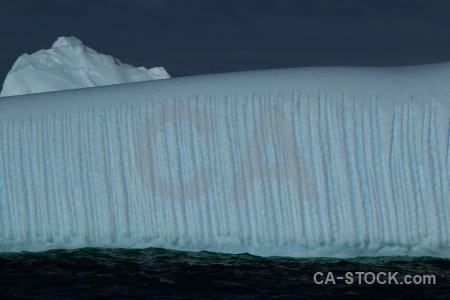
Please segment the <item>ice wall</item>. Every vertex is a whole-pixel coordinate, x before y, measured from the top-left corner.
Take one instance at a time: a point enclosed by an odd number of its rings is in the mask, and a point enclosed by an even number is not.
[[[61,37],[53,44],[51,49],[37,51],[31,55],[25,54],[19,57],[6,77],[0,96],[9,96],[81,88],[160,79],[170,78],[169,74],[162,67],[158,67],[149,69],[142,67],[137,68],[128,64],[124,64],[119,60],[111,56],[102,54],[88,47],[75,37]]]
[[[396,255],[429,255],[449,258],[450,218],[449,188],[450,162],[449,140],[450,108],[450,63],[424,66],[396,68],[307,68],[209,75],[4,98],[0,99],[0,251],[36,251],[54,248],[103,247],[162,247],[170,249],[248,252],[260,255],[317,256]]]

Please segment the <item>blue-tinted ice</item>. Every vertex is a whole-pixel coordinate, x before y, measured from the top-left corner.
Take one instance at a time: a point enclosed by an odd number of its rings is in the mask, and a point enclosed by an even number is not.
[[[230,252],[248,252],[260,255],[315,256],[412,255],[450,256],[450,153],[449,149],[450,99],[450,63],[423,66],[398,68],[306,68],[210,75],[5,98],[0,99],[0,251],[35,251],[56,248],[101,247],[162,247],[172,249]]]

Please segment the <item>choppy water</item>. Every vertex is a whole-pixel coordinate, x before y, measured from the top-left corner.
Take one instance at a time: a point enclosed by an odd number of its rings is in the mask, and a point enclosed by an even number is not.
[[[86,248],[75,250],[55,250],[37,253],[0,253],[0,298],[34,298],[38,299],[59,298],[96,298],[100,297],[117,298],[141,298],[145,297],[166,298],[182,298],[257,299],[270,297],[279,298],[333,298],[337,296],[358,297],[362,295],[375,299],[405,299],[409,298],[450,299],[450,260],[423,257],[419,258],[401,257],[372,257],[349,259],[301,259],[277,257],[264,258],[245,254],[235,255],[205,252],[183,252],[160,249],[127,250]],[[348,285],[341,280],[336,280],[336,284],[316,285],[313,279],[315,272],[333,272],[333,276],[342,276],[347,272],[398,272],[397,279],[401,282],[405,274],[436,275],[436,285],[402,285],[358,284],[356,275],[354,284]]]

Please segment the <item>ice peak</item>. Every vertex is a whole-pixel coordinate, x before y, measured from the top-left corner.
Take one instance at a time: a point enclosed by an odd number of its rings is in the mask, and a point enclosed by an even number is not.
[[[60,37],[55,41],[50,49],[38,51],[30,55],[25,54],[19,57],[7,75],[0,96],[9,96],[72,89],[117,84],[160,79],[171,78],[162,66],[149,69],[142,67],[135,67],[127,64],[123,64],[120,60],[109,55],[102,54],[84,45],[80,39],[71,36],[69,37]]]
[[[70,47],[81,46],[83,45],[82,41],[77,38],[73,36],[69,36],[71,37],[60,37],[53,43],[52,48],[63,47],[67,46]]]

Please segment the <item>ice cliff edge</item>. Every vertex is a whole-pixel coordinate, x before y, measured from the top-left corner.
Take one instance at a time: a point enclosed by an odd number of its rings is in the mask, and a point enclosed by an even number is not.
[[[177,250],[251,254],[269,256],[315,257],[341,257],[397,255],[450,257],[450,63],[396,68],[358,68],[350,67],[306,68],[204,75],[47,93],[2,98],[0,102],[0,242],[0,252],[37,251],[91,247],[122,248],[143,248],[154,247]]]
[[[102,54],[86,46],[77,37],[59,37],[49,50],[40,50],[30,55],[26,54],[21,55],[16,61],[6,78],[0,96],[9,96],[62,90],[115,84],[171,78],[163,67],[158,67],[147,69],[144,67],[135,67],[131,65],[122,63],[121,61],[109,55]]]

